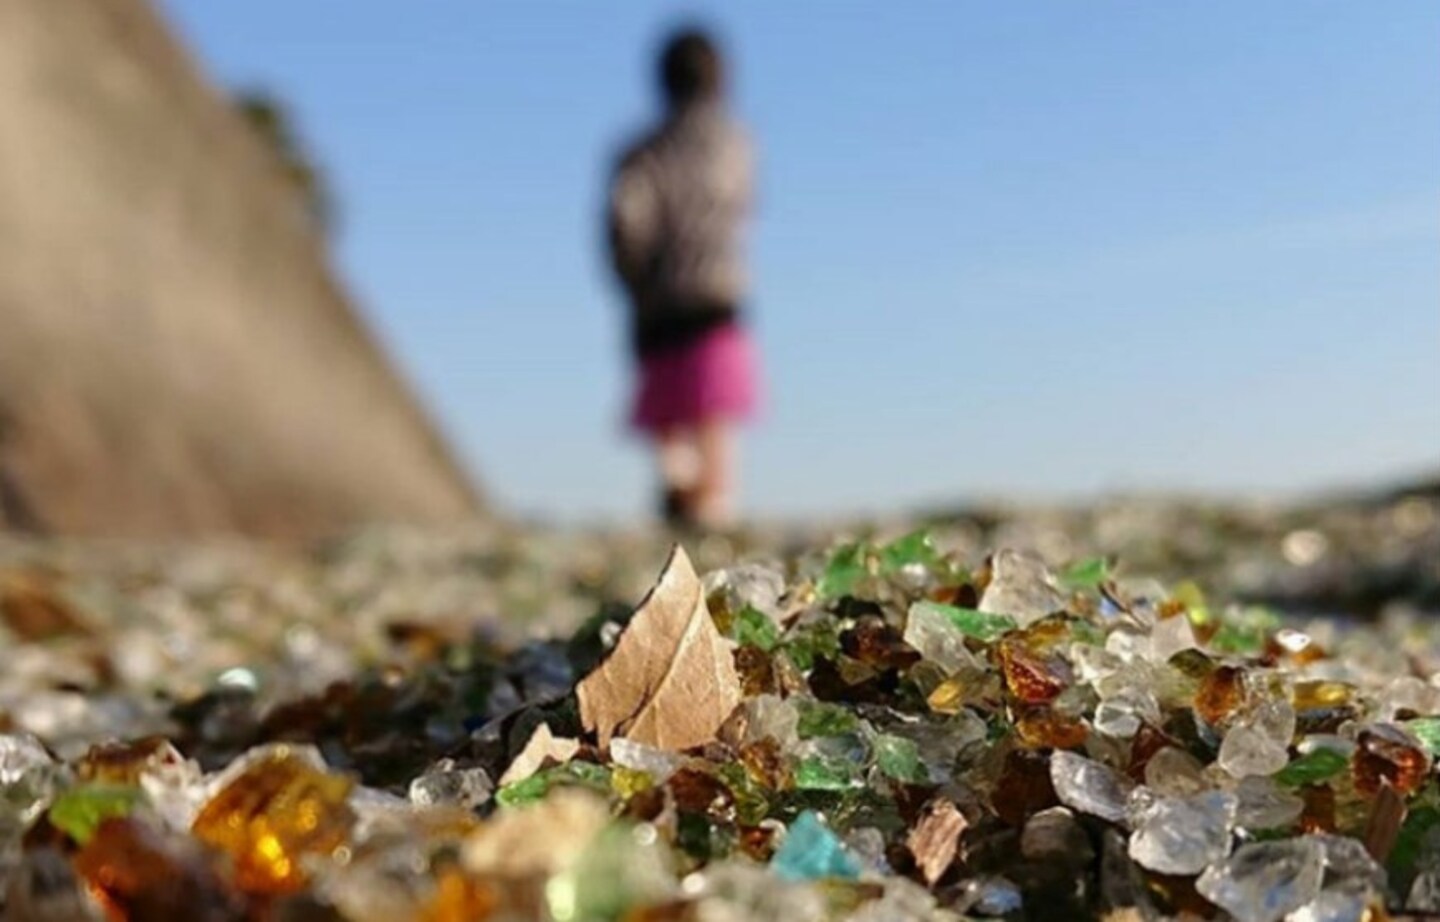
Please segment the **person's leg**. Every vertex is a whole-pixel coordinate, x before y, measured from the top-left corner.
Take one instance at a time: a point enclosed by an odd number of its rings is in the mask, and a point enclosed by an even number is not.
[[[662,483],[662,515],[670,524],[679,524],[696,518],[695,500],[700,469],[695,433],[686,427],[671,427],[655,435],[657,462]]]
[[[724,418],[713,417],[701,422],[696,431],[696,446],[698,450],[698,475],[696,489],[697,497],[695,505],[697,518],[706,526],[723,527],[730,523],[734,515],[735,463],[735,437],[733,424]]]

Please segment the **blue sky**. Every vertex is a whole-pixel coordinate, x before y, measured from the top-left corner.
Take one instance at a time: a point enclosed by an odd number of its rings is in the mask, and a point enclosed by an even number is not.
[[[736,60],[736,102],[761,144],[761,206],[751,244],[757,282],[753,308],[771,400],[746,446],[745,507],[762,515],[871,511],[979,495],[1074,496],[1118,489],[1293,491],[1369,480],[1440,465],[1440,4],[1425,0],[1360,3],[943,2],[483,3],[358,0],[162,0],[165,9],[221,85],[269,87],[286,97],[335,187],[343,214],[335,257],[346,282],[490,493],[509,509],[571,519],[621,515],[651,506],[648,458],[620,429],[628,382],[619,303],[597,246],[602,184],[613,148],[652,113],[650,52],[666,26],[695,16],[721,30]]]

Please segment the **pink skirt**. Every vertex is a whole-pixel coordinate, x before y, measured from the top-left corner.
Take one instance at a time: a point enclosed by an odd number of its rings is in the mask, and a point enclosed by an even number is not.
[[[757,372],[752,339],[740,325],[731,323],[711,330],[692,342],[673,348],[659,350],[641,359],[631,418],[632,427],[644,433],[655,435],[674,428],[692,426],[704,420],[717,418],[744,422],[753,416],[758,399]]]

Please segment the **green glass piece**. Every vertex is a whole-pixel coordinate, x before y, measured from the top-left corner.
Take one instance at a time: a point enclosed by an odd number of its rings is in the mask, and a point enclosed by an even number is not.
[[[1401,893],[1407,890],[1425,841],[1434,827],[1440,823],[1440,810],[1430,804],[1410,809],[1403,823],[1385,863],[1391,881]]]
[[[943,617],[961,632],[988,644],[1018,626],[1014,619],[1008,615],[987,613],[972,609],[958,607],[930,601],[919,601],[913,607],[922,607]]]
[[[783,879],[796,881],[835,878],[853,879],[858,877],[861,869],[858,861],[846,851],[842,843],[821,821],[816,813],[807,810],[792,823],[781,846],[772,858],[771,865],[777,875]]]
[[[1336,775],[1348,767],[1349,761],[1345,755],[1330,749],[1321,748],[1292,761],[1273,776],[1278,783],[1293,787],[1321,783]]]
[[[551,781],[589,787],[603,793],[611,790],[611,771],[605,766],[582,760],[575,760],[547,770]]]
[[[1432,755],[1440,755],[1440,717],[1424,717],[1405,721],[1401,724],[1414,734]]]
[[[1235,613],[1225,615],[1219,628],[1210,642],[1210,647],[1218,652],[1252,654],[1263,651],[1267,636],[1280,626],[1280,620],[1272,611],[1258,607],[1250,607]]]
[[[730,637],[739,644],[754,646],[768,653],[774,649],[779,641],[779,628],[769,616],[747,604],[735,617],[731,626]]]
[[[1062,572],[1059,577],[1061,583],[1070,589],[1093,589],[1104,583],[1109,577],[1109,567],[1104,557],[1093,557],[1076,562]]]
[[[497,803],[506,807],[513,807],[531,804],[543,798],[549,789],[549,778],[542,772],[504,786],[497,791],[495,797]]]
[[[839,656],[841,650],[838,630],[833,620],[829,619],[792,629],[785,640],[784,649],[793,663],[802,671],[808,671],[813,668],[817,657],[823,657],[834,660]]]
[[[608,795],[612,789],[611,772],[607,767],[585,760],[574,760],[564,764],[545,769],[529,777],[502,787],[496,792],[495,799],[500,805],[510,807],[530,804],[543,798],[554,785],[584,786]]]
[[[841,546],[833,552],[816,588],[821,598],[832,599],[852,594],[862,579],[868,575],[866,565],[866,548],[863,544],[855,543]]]
[[[916,530],[884,546],[880,552],[880,564],[881,572],[888,575],[893,574],[908,566],[917,565],[933,571],[939,561],[940,557],[934,546],[927,530]]]
[[[917,745],[911,740],[888,734],[881,734],[874,739],[874,747],[876,765],[883,774],[895,780],[911,784],[919,784],[928,781],[928,773],[920,759]]]
[[[49,822],[83,846],[89,840],[104,819],[127,816],[143,796],[139,789],[127,786],[97,784],[73,788],[60,795],[50,807],[48,815]]]
[[[1263,650],[1265,635],[1246,626],[1233,624],[1223,624],[1212,637],[1209,646],[1216,651],[1226,653],[1241,653],[1245,654],[1258,653]]]
[[[797,732],[802,739],[821,737],[838,736],[855,731],[859,725],[856,715],[842,706],[809,699],[795,699],[798,713]]]
[[[855,784],[849,765],[833,763],[819,757],[808,757],[800,761],[795,770],[795,787],[802,790],[840,791],[849,789]]]
[[[569,868],[551,878],[546,884],[544,891],[551,917],[558,922],[601,922],[623,918],[632,907],[665,899],[673,885],[673,878],[666,868],[661,852],[664,846],[650,838],[638,836],[634,827],[624,821],[609,825],[592,839]]]
[[[1108,635],[1103,628],[1085,621],[1077,619],[1071,622],[1070,631],[1072,641],[1086,645],[1104,647]]]

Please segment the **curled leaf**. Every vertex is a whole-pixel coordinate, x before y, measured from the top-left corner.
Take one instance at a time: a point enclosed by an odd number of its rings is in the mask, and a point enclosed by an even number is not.
[[[712,741],[741,698],[741,689],[730,646],[718,632],[708,612],[702,585],[686,553],[677,545],[659,579],[621,635],[611,655],[578,684],[577,692],[584,729],[595,732],[602,747],[616,736],[675,752]]]

